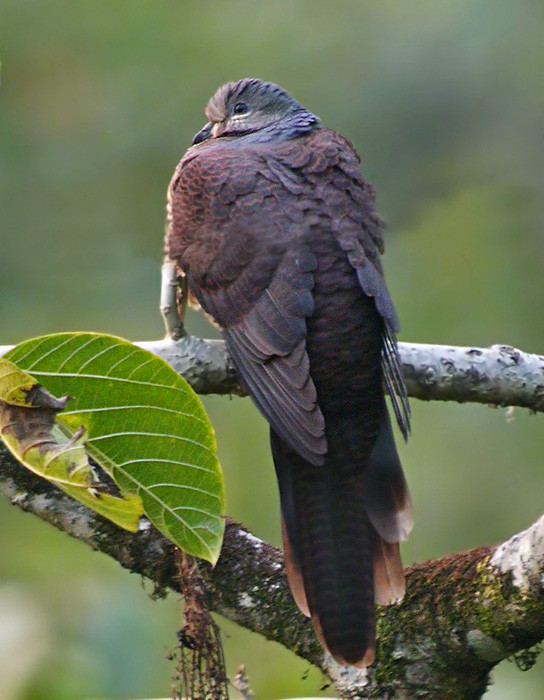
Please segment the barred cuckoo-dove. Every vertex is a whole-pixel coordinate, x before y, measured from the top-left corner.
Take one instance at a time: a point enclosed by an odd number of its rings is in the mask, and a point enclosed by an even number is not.
[[[167,254],[176,261],[186,277],[192,296],[220,327],[229,352],[246,389],[270,425],[271,448],[280,491],[286,568],[291,589],[300,610],[311,617],[319,640],[339,663],[363,666],[373,662],[375,643],[374,603],[385,604],[400,599],[405,591],[398,542],[406,538],[412,524],[410,499],[395,444],[383,390],[385,382],[400,429],[406,437],[409,431],[409,409],[403,382],[395,336],[399,325],[382,273],[379,255],[383,250],[381,223],[375,211],[373,189],[362,177],[359,157],[350,142],[335,131],[322,127],[319,120],[276,84],[245,78],[219,88],[206,107],[207,124],[197,133],[175,172],[168,191]]]

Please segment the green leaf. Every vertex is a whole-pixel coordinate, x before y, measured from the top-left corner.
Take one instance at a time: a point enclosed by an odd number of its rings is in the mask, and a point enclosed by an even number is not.
[[[49,393],[32,377],[5,358],[0,358],[0,434],[11,452],[29,469],[48,480],[77,500],[126,529],[135,532],[138,528],[142,507],[140,497],[130,494],[112,495],[104,489],[90,463],[85,448],[86,433],[82,427],[71,437],[64,434],[55,420],[57,414],[65,408],[68,402],[68,397],[57,399]]]
[[[92,457],[109,471],[122,491],[137,494],[142,500],[145,513],[157,528],[184,551],[215,563],[219,555],[224,527],[222,516],[224,509],[223,482],[217,458],[214,432],[200,401],[188,384],[163,360],[119,338],[91,333],[63,333],[29,340],[12,349],[6,356],[20,367],[30,372],[53,394],[68,394],[74,399],[56,419],[73,432],[83,425],[88,433],[86,447]]]

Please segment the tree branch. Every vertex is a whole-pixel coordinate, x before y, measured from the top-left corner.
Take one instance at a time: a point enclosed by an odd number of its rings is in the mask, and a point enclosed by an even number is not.
[[[201,563],[201,572],[208,605],[213,610],[251,630],[279,643],[320,668],[332,678],[344,698],[479,698],[485,690],[491,670],[499,661],[529,648],[544,638],[544,516],[531,527],[498,547],[480,548],[407,568],[407,593],[401,604],[380,609],[378,615],[378,652],[376,662],[367,672],[341,668],[322,652],[308,620],[299,613],[292,600],[284,571],[281,553],[230,520],[227,525],[223,550],[216,569]],[[14,504],[117,560],[124,567],[153,581],[158,591],[181,590],[173,546],[144,519],[138,533],[132,534],[101,518],[19,464],[4,447],[0,445],[0,491]],[[525,652],[524,663],[529,664],[537,654]]]
[[[411,343],[399,343],[403,372],[409,396],[425,400],[475,402],[500,406],[520,406],[536,412],[544,412],[544,357],[527,353],[505,345],[495,345],[488,349]],[[170,364],[201,394],[212,393],[222,394],[243,393],[237,379],[236,371],[222,341],[203,340],[192,336],[186,336],[177,341],[167,338],[160,341],[136,343],[160,356]]]
[[[399,343],[403,372],[409,396],[424,400],[474,402],[499,406],[515,406],[527,408],[535,412],[544,412],[544,357],[524,352],[506,345],[495,345],[486,349],[481,348],[409,343]],[[163,358],[184,377],[198,394],[243,394],[234,365],[228,356],[224,342],[220,340],[206,340],[189,335],[185,335],[179,339],[166,338],[162,340],[136,342],[138,346],[146,349]],[[0,356],[6,353],[12,346],[0,346]]]

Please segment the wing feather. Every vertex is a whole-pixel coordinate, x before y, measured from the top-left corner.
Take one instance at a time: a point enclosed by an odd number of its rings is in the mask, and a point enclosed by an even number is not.
[[[186,156],[186,165],[181,164],[172,183],[169,198],[169,229],[167,233],[167,247],[174,252],[186,274],[193,293],[202,307],[220,326],[229,351],[243,382],[260,410],[277,433],[306,460],[313,464],[322,464],[326,453],[325,422],[318,404],[316,389],[310,375],[310,364],[306,349],[306,320],[313,312],[312,290],[317,262],[306,238],[300,234],[301,227],[293,219],[293,212],[302,207],[299,186],[303,179],[300,175],[288,174],[283,163],[267,170],[268,178],[263,177],[263,160],[256,154],[216,148],[199,150],[197,156]],[[237,185],[238,178],[243,177],[243,187]],[[302,208],[298,219],[305,219]]]
[[[339,244],[346,253],[351,265],[356,271],[360,287],[366,295],[373,298],[377,309],[384,321],[382,368],[385,384],[391,400],[396,419],[403,436],[407,439],[410,432],[410,409],[403,377],[396,337],[400,327],[394,305],[385,282],[379,256],[383,251],[383,243],[381,234],[382,224],[374,210],[374,191],[365,181],[359,169],[359,158],[350,143],[344,139],[343,156],[338,164],[332,184],[349,194],[349,199],[356,205],[351,207],[347,215],[339,218],[340,223],[336,234]]]

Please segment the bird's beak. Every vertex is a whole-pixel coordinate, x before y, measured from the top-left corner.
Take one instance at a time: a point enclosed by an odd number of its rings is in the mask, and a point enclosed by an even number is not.
[[[192,139],[192,144],[195,145],[200,143],[208,139],[212,134],[212,130],[213,126],[212,122],[208,122]]]

